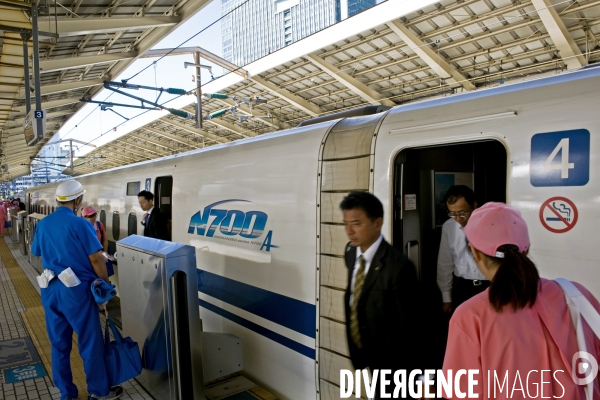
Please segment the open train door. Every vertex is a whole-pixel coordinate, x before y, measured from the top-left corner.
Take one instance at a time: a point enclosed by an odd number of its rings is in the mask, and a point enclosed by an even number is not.
[[[439,363],[435,368],[441,368],[445,347],[449,317],[442,313],[442,296],[437,284],[437,259],[441,237],[442,225],[449,217],[444,198],[449,186],[463,184],[474,190],[479,205],[492,201],[506,202],[507,178],[507,150],[501,142],[494,140],[481,141],[457,143],[409,148],[401,151],[395,159],[394,193],[393,246],[407,255],[415,265],[423,290],[423,309],[427,311],[427,343],[431,343],[428,349],[432,353],[429,358]]]
[[[155,191],[154,189],[155,200],[154,205],[159,208],[161,212],[165,217],[167,221],[168,240],[172,240],[172,198],[173,180],[172,176],[165,176],[161,177],[157,177],[155,181]]]

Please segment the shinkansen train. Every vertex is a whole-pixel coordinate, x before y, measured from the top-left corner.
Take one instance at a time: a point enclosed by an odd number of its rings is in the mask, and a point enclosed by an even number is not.
[[[473,187],[480,204],[490,201],[504,201],[518,208],[528,224],[532,243],[530,255],[545,278],[565,277],[582,283],[600,297],[598,226],[600,222],[600,193],[598,179],[600,146],[600,116],[598,98],[600,91],[600,68],[589,69],[396,107],[373,115],[332,120],[79,177],[86,190],[84,205],[94,205],[106,226],[112,250],[119,239],[143,232],[137,193],[144,188],[154,191],[157,206],[169,217],[172,240],[196,247],[197,268],[202,274],[197,294],[204,330],[234,334],[243,339],[245,374],[283,399],[339,399],[340,369],[351,368],[345,336],[343,298],[347,277],[343,257],[347,240],[338,205],[350,190],[368,190],[383,201],[385,213],[382,235],[414,262],[424,288],[435,287],[436,263],[442,223],[448,218],[442,195],[453,183]],[[33,187],[26,196],[30,212],[53,212],[55,184]],[[118,265],[114,279],[118,283]]]

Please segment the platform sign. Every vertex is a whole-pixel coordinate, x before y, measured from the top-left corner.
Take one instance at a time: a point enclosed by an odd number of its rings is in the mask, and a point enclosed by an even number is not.
[[[554,197],[545,201],[540,208],[539,217],[542,224],[548,231],[555,233],[564,233],[569,231],[576,225],[578,218],[578,210],[574,203],[569,199],[562,197]]]
[[[45,368],[39,363],[35,363],[37,364],[21,366],[14,368],[8,369],[4,371],[5,383],[15,383],[27,380],[32,379],[38,378],[46,376]]]
[[[582,186],[587,184],[589,180],[590,160],[590,134],[587,129],[574,130],[535,134],[531,140],[530,179],[531,184],[536,187],[561,186]]]

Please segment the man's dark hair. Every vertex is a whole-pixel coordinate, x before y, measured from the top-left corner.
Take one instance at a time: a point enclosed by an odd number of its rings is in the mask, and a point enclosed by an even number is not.
[[[379,199],[370,193],[361,191],[352,191],[342,201],[340,204],[340,208],[342,211],[354,209],[358,208],[362,209],[371,220],[375,220],[384,216],[383,206]]]
[[[473,208],[476,200],[473,190],[468,187],[464,185],[455,185],[450,187],[446,193],[444,200],[444,204],[455,204],[460,198],[464,198],[467,203]]]
[[[140,192],[139,192],[137,196],[138,197],[143,197],[148,201],[150,201],[154,199],[154,195],[149,191],[144,190]]]

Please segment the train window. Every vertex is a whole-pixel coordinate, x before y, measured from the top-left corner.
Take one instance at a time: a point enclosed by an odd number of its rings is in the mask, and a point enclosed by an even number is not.
[[[114,213],[113,211],[112,226],[113,241],[118,241],[120,237],[120,216],[118,211],[115,211]]]
[[[129,216],[128,217],[128,236],[133,234],[137,234],[137,217],[135,212],[130,212]]]
[[[127,185],[126,195],[129,196],[137,196],[137,195],[140,191],[140,181],[136,181],[138,182],[128,182]]]
[[[100,211],[99,219],[102,224],[106,227],[106,212],[103,210]]]

